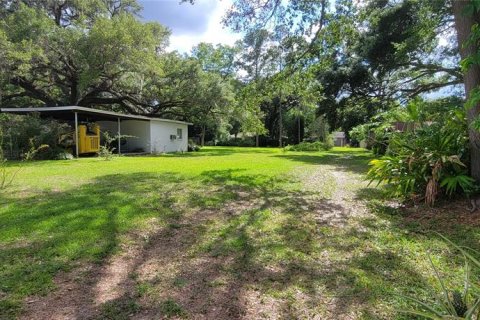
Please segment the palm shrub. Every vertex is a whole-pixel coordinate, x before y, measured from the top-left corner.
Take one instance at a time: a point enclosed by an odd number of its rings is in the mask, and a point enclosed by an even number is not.
[[[433,205],[440,194],[444,194],[450,196],[456,192],[471,193],[475,188],[474,181],[468,174],[468,162],[469,157],[467,139],[467,131],[464,111],[455,107],[449,110],[431,114],[429,118],[423,118],[426,111],[417,106],[407,108],[411,119],[410,131],[402,132],[394,132],[390,135],[388,147],[385,157],[370,161],[371,167],[367,175],[371,182],[385,183],[388,191],[394,196],[415,199],[424,199],[428,205]]]

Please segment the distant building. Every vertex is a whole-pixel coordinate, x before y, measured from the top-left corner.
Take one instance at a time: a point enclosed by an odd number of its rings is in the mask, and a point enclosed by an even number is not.
[[[341,146],[341,147],[346,145],[346,136],[345,132],[334,132],[332,133],[333,135],[334,145],[337,146]]]

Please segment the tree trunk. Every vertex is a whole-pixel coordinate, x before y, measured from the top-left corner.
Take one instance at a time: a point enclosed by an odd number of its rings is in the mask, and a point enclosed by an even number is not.
[[[283,134],[283,116],[282,111],[281,98],[280,96],[279,109],[279,146],[280,148],[283,147],[283,140],[282,142]]]
[[[297,116],[297,123],[298,129],[297,127],[298,140],[298,144],[300,144],[301,140],[301,120],[300,116]]]
[[[257,133],[255,138],[256,140],[256,147],[259,147],[259,136]]]
[[[205,125],[202,126],[201,139],[201,146],[204,147],[205,141]]]
[[[70,104],[73,105],[77,105],[78,101],[78,82],[76,78],[74,78],[71,80],[70,93]]]
[[[453,9],[455,21],[455,26],[457,33],[457,40],[461,58],[464,59],[479,50],[478,45],[473,45],[465,46],[463,45],[470,36],[472,26],[476,23],[480,21],[480,14],[476,11],[473,16],[465,14],[465,7],[470,4],[470,1],[453,1]],[[469,125],[468,133],[470,142],[471,160],[470,169],[472,177],[480,183],[480,134],[477,130],[470,128],[470,124],[480,114],[480,105],[476,105],[467,111],[467,121]],[[480,85],[480,65],[474,63],[467,71],[464,76],[464,80],[466,96],[467,99],[471,96],[472,90]]]

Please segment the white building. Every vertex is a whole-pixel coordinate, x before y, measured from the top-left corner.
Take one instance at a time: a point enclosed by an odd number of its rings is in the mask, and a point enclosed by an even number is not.
[[[118,147],[116,148],[119,153],[150,153],[183,152],[187,151],[188,145],[188,125],[193,125],[186,122],[166,119],[154,118],[144,116],[125,114],[77,106],[64,106],[60,107],[13,108],[1,108],[0,112],[19,114],[38,113],[42,117],[56,119],[70,123],[75,129],[75,135],[77,142],[79,135],[78,125],[95,123],[100,126],[100,132],[108,131],[113,136],[127,136],[118,141]],[[79,155],[78,145],[75,154]]]

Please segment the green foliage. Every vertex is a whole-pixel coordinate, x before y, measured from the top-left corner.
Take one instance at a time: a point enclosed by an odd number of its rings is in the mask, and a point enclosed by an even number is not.
[[[388,143],[390,138],[393,133],[392,127],[392,123],[388,120],[383,118],[385,114],[381,114],[374,118],[374,122],[359,125],[351,129],[349,133],[352,140],[354,144],[359,143],[363,140],[366,144],[366,148],[371,150],[376,156],[380,156],[385,154],[388,147]]]
[[[324,144],[325,150],[329,150],[333,148],[334,146],[334,141],[333,136],[334,135],[330,134],[328,135],[327,135],[324,141]]]
[[[243,40],[237,43],[238,50],[240,51],[241,55],[237,62],[239,68],[246,72],[245,78],[251,82],[256,82],[275,73],[277,69],[276,60],[275,62],[276,55],[271,46],[273,34],[263,28],[259,28],[247,32]]]
[[[310,138],[321,141],[325,141],[328,137],[330,129],[328,124],[324,116],[319,116],[314,119],[310,124],[308,128],[308,134]]]
[[[242,133],[243,132],[247,134],[249,133],[257,135],[265,134],[268,132],[263,122],[265,115],[260,107],[262,102],[267,99],[264,93],[262,92],[260,84],[256,82],[253,82],[243,88],[238,94],[236,112],[238,113],[240,120]]]
[[[199,122],[205,120],[199,115],[206,115],[211,118],[211,110],[214,106],[222,111],[226,100],[230,101],[232,96],[228,91],[229,82],[222,79],[226,67],[219,67],[218,73],[202,70],[201,66],[209,64],[203,54],[198,59],[165,52],[170,31],[159,23],[143,22],[133,13],[138,11],[138,4],[133,0],[117,2],[94,0],[95,5],[81,6],[79,1],[70,1],[61,6],[60,12],[49,12],[60,6],[46,5],[11,5],[5,12],[5,17],[0,24],[0,56],[5,58],[0,65],[1,70],[10,75],[0,82],[2,106],[31,105],[61,105],[102,106],[108,109],[133,113],[159,114],[170,117],[197,120],[194,116],[199,116]],[[218,52],[224,53],[225,60],[230,57],[229,48],[219,47]],[[57,13],[62,17],[56,22]],[[216,52],[212,57],[218,60]]]
[[[455,62],[457,49],[452,43],[451,2],[445,3],[437,0],[367,1],[360,6],[351,1],[340,0],[336,1],[260,1],[234,0],[232,8],[228,11],[225,22],[234,29],[246,31],[247,36],[242,43],[247,53],[240,60],[248,74],[247,80],[256,81],[263,76],[269,80],[277,90],[284,85],[286,89],[296,83],[307,89],[299,79],[292,81],[297,73],[311,85],[322,83],[314,104],[319,106],[316,114],[324,116],[331,128],[341,128],[348,133],[353,128],[371,121],[372,117],[393,107],[400,101],[408,100],[421,94],[462,83],[462,74]],[[271,129],[279,125],[276,116],[277,110],[262,108],[271,140],[278,139],[278,133]],[[384,136],[379,138],[373,147],[380,153],[385,153]],[[449,39],[446,45],[437,39]],[[306,95],[291,95],[303,99]],[[310,78],[310,72],[314,74],[315,81]],[[287,77],[281,75],[285,69]]]
[[[123,298],[112,300],[107,302],[101,306],[101,316],[97,319],[118,320],[127,320],[131,318],[131,316],[139,311],[141,307],[133,298],[125,297],[127,298]]]
[[[459,190],[463,190],[466,194],[470,194],[474,189],[475,184],[475,180],[471,177],[465,174],[456,174],[458,175],[444,177],[440,183],[440,187],[445,188],[446,195],[452,195],[455,191]]]
[[[1,142],[1,146],[6,157],[17,159],[23,158],[28,160],[39,159],[57,159],[60,154],[64,154],[66,149],[72,148],[73,142],[73,132],[71,127],[64,123],[49,119],[41,119],[38,115],[14,116],[9,116],[11,115],[0,118],[0,125],[3,129],[3,139]]]
[[[6,189],[13,184],[14,181],[20,169],[14,170],[16,169],[9,168],[7,161],[7,159],[4,159],[0,152],[0,192]]]
[[[211,72],[209,73],[199,70],[197,78],[197,82],[194,88],[187,91],[186,94],[191,95],[192,106],[187,112],[188,118],[197,125],[202,126],[213,126],[220,123],[223,124],[231,117],[234,111],[233,109],[235,105],[235,98],[231,84],[227,81],[224,81],[220,74]]]
[[[47,152],[49,148],[49,145],[45,144],[41,144],[40,146],[36,147],[34,143],[34,139],[32,137],[29,141],[30,146],[29,150],[25,153],[23,157],[25,161],[31,161],[38,157],[39,154]]]
[[[216,146],[229,146],[248,147],[253,147],[255,146],[255,142],[254,138],[250,137],[244,137],[240,138],[232,139],[230,138],[225,140],[221,140],[217,142]]]
[[[163,315],[167,318],[176,317],[182,318],[186,316],[185,310],[183,309],[184,308],[172,299],[167,299],[160,304],[160,310]]]
[[[15,174],[10,174],[7,170],[7,160],[5,159],[0,159],[0,191],[4,190],[5,189],[12,184],[15,177]]]
[[[366,124],[362,124],[353,128],[349,131],[349,135],[352,140],[356,143],[360,143],[362,141],[366,141],[369,135],[369,126]]]
[[[101,145],[98,152],[98,156],[106,161],[107,161],[111,160],[113,156],[113,152],[115,148],[111,148],[111,147],[105,145]]]
[[[9,168],[7,163],[7,159],[5,159],[2,147],[3,143],[3,131],[1,125],[0,127],[0,192],[4,190],[12,184],[17,174],[20,169],[16,170],[13,170]]]
[[[395,68],[399,64],[409,62],[413,55],[430,52],[435,48],[436,40],[436,31],[434,27],[441,23],[443,12],[439,10],[435,5],[427,1],[405,1],[390,5],[389,1],[372,1],[364,10],[370,26],[367,32],[363,33],[358,45],[358,51],[371,62],[374,67],[382,71]]]
[[[238,52],[238,48],[225,45],[219,44],[215,46],[209,43],[203,43],[203,42],[195,46],[192,50],[192,56],[197,59],[200,63],[203,70],[207,72],[211,72],[220,74],[224,78],[233,76],[235,69],[235,56]]]
[[[461,292],[459,288],[452,290],[448,289],[443,279],[429,255],[430,263],[441,289],[439,294],[435,289],[430,291],[431,295],[435,298],[434,302],[430,301],[426,302],[416,298],[407,296],[406,298],[414,302],[418,309],[412,310],[406,310],[402,312],[433,320],[448,319],[478,320],[480,316],[480,294],[478,284],[472,277],[472,266],[476,271],[480,270],[480,265],[477,259],[473,257],[471,253],[464,249],[454,244],[449,240],[441,236],[456,249],[462,253],[465,261],[463,287]]]
[[[196,152],[201,150],[201,147],[196,144],[192,139],[189,139],[188,142],[188,151],[191,152]]]
[[[329,143],[322,142],[318,141],[314,142],[302,142],[298,144],[294,145],[289,145],[284,148],[285,151],[322,151],[329,150],[334,146]]]
[[[410,124],[405,131],[391,131],[389,136],[387,156],[371,161],[371,168],[368,173],[368,178],[379,183],[386,183],[392,195],[415,199],[424,198],[427,204],[433,205],[438,196],[442,194],[451,195],[455,193],[471,193],[475,190],[474,180],[468,176],[468,167],[469,155],[467,147],[466,122],[463,110],[454,106],[446,112],[443,104],[433,105],[429,103],[417,104],[406,109],[411,120]]]
[[[100,149],[98,153],[98,156],[102,158],[106,161],[110,161],[113,157],[113,153],[117,148],[113,146],[114,142],[119,140],[117,139],[121,138],[120,139],[123,137],[116,135],[117,136],[113,136],[107,131],[102,132],[102,133],[104,141],[104,144],[100,146]]]

